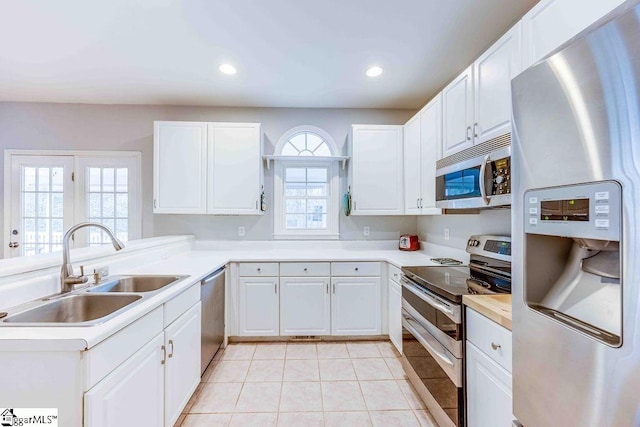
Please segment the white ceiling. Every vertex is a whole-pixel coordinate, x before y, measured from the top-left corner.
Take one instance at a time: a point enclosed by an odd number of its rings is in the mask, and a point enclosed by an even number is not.
[[[0,0],[0,101],[233,106],[300,107],[418,108],[522,16],[538,0],[137,0],[88,1],[84,0]],[[383,76],[375,79],[367,78],[363,72],[374,63],[384,68]],[[224,75],[217,70],[222,62],[232,63],[239,71],[235,76]]]

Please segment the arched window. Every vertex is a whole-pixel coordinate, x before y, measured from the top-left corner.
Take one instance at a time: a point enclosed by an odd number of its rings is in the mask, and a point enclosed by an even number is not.
[[[336,162],[332,158],[336,156],[338,151],[332,137],[322,129],[312,126],[301,126],[288,130],[280,139],[275,147],[274,202],[274,238],[293,239],[309,238],[338,239],[338,229],[339,204],[338,195],[338,175]]]
[[[331,156],[331,151],[326,141],[317,134],[309,131],[305,131],[294,135],[287,141],[282,150],[282,155],[301,156]]]

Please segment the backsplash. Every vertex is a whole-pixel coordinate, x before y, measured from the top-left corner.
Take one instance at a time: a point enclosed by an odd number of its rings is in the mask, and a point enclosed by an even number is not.
[[[511,235],[511,209],[494,209],[492,210],[481,210],[480,214],[468,215],[447,215],[428,217],[418,217],[417,223],[417,227],[420,240],[435,244],[452,247],[458,249],[465,249],[468,238],[474,234],[482,234]],[[449,240],[445,240],[445,228],[449,228]]]

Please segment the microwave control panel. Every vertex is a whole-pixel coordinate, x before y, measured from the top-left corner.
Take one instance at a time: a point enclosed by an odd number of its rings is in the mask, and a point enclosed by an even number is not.
[[[491,195],[505,195],[511,193],[510,164],[510,157],[501,159],[490,162],[492,173],[491,179],[492,181],[492,188]]]

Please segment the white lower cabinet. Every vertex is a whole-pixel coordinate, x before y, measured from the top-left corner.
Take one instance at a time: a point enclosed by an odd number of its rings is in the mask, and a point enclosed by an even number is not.
[[[377,335],[381,333],[380,277],[333,277],[332,282],[332,335]]]
[[[239,317],[238,322],[240,336],[279,336],[279,310],[280,312],[278,289],[279,282],[277,277],[241,277],[239,280],[239,308],[238,313]]]
[[[288,278],[280,278],[280,335],[329,335],[331,331],[331,301],[329,291],[330,277],[316,278]]]
[[[270,263],[242,263],[238,264],[237,295],[237,315],[229,322],[236,325],[228,335],[235,336],[287,336],[310,335],[317,336],[340,335],[378,335],[382,334],[381,262],[288,262]]]
[[[388,311],[389,331],[389,338],[398,351],[402,354],[402,316],[401,312],[402,300],[402,287],[400,283],[393,279],[393,273],[391,270],[389,285]]]
[[[511,331],[483,316],[470,308],[466,308],[466,329],[467,333],[466,352],[467,426],[475,427],[511,426],[514,419],[512,412],[512,388],[511,359],[512,340]]]
[[[173,426],[199,383],[200,378],[201,315],[200,288],[199,282],[166,303],[88,351],[84,358],[87,387],[97,381],[84,395],[84,425],[88,427],[132,426]],[[139,349],[137,342],[149,340],[149,335],[145,336],[150,330],[161,331]],[[133,354],[123,359],[130,346]],[[120,358],[123,362],[111,363]],[[100,372],[109,373],[105,376]]]
[[[467,419],[469,427],[511,426],[514,418],[512,414],[512,378],[511,374],[486,355],[470,342],[467,341],[466,355],[467,373]]]
[[[166,328],[164,333],[166,356],[164,367],[165,374],[164,379],[165,389],[164,406],[165,420],[164,425],[170,427],[174,425],[200,381],[201,354],[199,349],[201,340],[201,302],[195,305]]]
[[[155,426],[163,426],[164,398],[164,366],[162,365],[163,355],[161,348],[164,342],[164,333],[160,333],[113,372],[84,395],[84,423],[85,427],[108,426],[136,427],[144,425]]]

